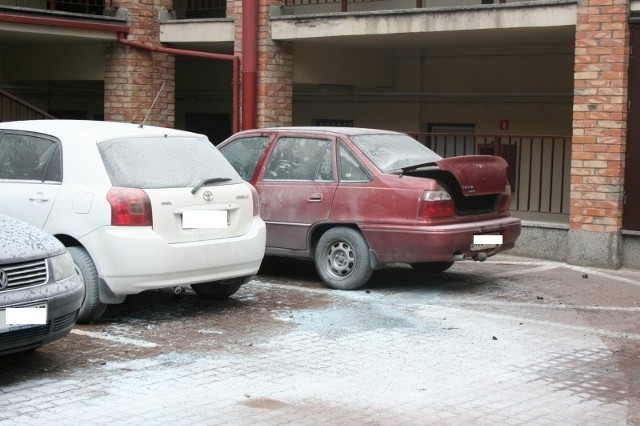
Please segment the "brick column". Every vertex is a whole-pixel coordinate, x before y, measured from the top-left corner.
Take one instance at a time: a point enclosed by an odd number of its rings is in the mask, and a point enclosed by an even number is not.
[[[174,127],[175,119],[175,58],[170,55],[151,52],[115,43],[107,49],[105,65],[104,110],[105,120],[142,123],[164,83],[164,87],[158,98],[145,123],[167,127]],[[159,45],[159,25],[157,21],[158,12],[161,8],[172,9],[172,0],[125,0],[121,1],[115,0],[113,6],[127,11],[131,31],[127,39],[138,41],[150,45]]]
[[[259,9],[258,16],[258,58],[257,81],[257,127],[267,127],[288,126],[292,124],[293,65],[293,47],[291,42],[276,42],[271,39],[270,6],[279,6],[283,4],[283,0],[257,0]],[[235,54],[241,56],[242,50],[242,0],[235,0]]]
[[[620,266],[621,229],[625,149],[626,145],[629,36],[628,16],[631,0],[579,0],[578,5],[575,48],[574,101],[571,173],[569,251],[567,258],[570,263],[616,268]]]

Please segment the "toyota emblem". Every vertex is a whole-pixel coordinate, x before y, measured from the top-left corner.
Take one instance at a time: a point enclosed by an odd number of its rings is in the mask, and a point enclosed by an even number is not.
[[[8,285],[8,281],[9,281],[7,273],[3,270],[0,270],[0,290],[1,290],[5,289]]]
[[[203,198],[204,200],[209,202],[213,200],[213,193],[210,191],[205,191],[203,194]]]

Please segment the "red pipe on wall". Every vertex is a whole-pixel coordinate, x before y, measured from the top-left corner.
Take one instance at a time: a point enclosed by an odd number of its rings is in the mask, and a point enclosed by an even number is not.
[[[256,128],[257,114],[257,77],[258,13],[258,0],[243,0],[242,3],[242,96],[242,130]]]
[[[234,55],[214,53],[201,51],[172,48],[161,46],[150,45],[137,41],[127,39],[126,33],[118,33],[118,43],[128,46],[143,50],[180,56],[198,57],[199,58],[219,60],[232,61],[233,65],[232,90],[232,130],[234,133],[240,130],[239,109],[239,101],[240,83],[239,79],[240,61],[238,57]],[[246,112],[243,111],[243,118]],[[243,103],[243,108],[246,106]]]

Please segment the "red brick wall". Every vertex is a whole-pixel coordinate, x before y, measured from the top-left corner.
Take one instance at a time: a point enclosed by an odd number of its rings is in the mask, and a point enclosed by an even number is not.
[[[576,231],[584,231],[614,233],[619,231],[621,227],[625,148],[626,144],[628,67],[629,41],[629,0],[582,0],[578,5],[575,50],[575,64],[573,130],[571,173],[571,186],[570,229]]]
[[[142,122],[164,82],[164,87],[146,121],[147,124],[173,127],[175,122],[175,61],[172,55],[151,52],[114,43],[107,51],[106,55],[104,100],[105,108],[105,120],[113,121]],[[128,23],[132,27],[127,39],[139,41],[149,45],[159,45],[159,26],[157,22],[158,11],[163,7],[168,9],[172,8],[172,0],[126,0],[120,1],[114,0],[113,6],[127,9],[129,13]]]

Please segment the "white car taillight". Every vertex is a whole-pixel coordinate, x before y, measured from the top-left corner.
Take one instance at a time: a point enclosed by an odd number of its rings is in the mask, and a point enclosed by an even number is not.
[[[116,226],[152,226],[153,224],[151,203],[147,193],[141,189],[134,188],[112,187],[107,194],[106,198],[111,207],[111,225]]]
[[[455,215],[455,209],[450,194],[442,188],[435,190],[425,190],[421,198],[418,213],[418,217],[422,219],[440,218],[445,217],[450,217]]]

